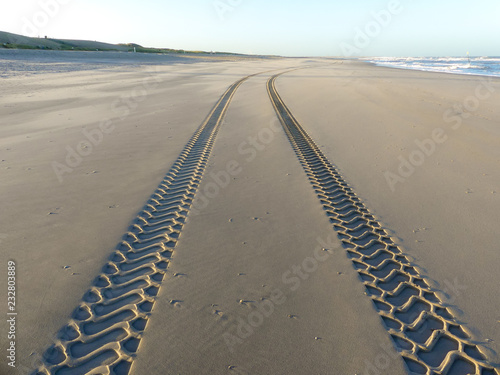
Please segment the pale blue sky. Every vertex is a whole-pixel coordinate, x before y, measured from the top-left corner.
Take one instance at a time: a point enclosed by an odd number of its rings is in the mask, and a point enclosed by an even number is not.
[[[500,55],[500,1],[496,0],[381,0],[300,0],[112,0],[25,0],[8,2],[0,16],[0,30],[21,34],[35,34],[59,38],[96,40],[113,43],[133,42],[146,46],[198,50],[213,50],[246,53],[303,56],[335,56],[348,54],[370,56],[458,56],[470,51],[471,55]],[[387,18],[377,20],[373,13],[388,11],[390,2],[401,5]],[[358,30],[372,34],[366,37],[360,36]],[[42,4],[53,4],[48,8]]]

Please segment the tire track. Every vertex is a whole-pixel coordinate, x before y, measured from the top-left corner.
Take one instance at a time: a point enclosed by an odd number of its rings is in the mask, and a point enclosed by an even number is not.
[[[235,92],[243,82],[256,74],[238,80],[224,93],[208,116],[189,141],[143,210],[135,219],[123,239],[102,269],[102,273],[94,280],[93,285],[85,294],[81,303],[74,311],[68,324],[60,330],[54,343],[43,355],[43,365],[32,374],[39,375],[79,375],[88,374],[125,375],[129,373],[144,331],[146,327],[171,258],[204,173],[218,131]]]
[[[500,375],[499,369],[487,360],[485,348],[475,344],[470,333],[457,320],[453,313],[436,294],[437,290],[431,288],[428,280],[408,258],[348,185],[301,126],[284,103],[276,90],[275,81],[284,72],[274,76],[268,80],[267,86],[269,95],[279,119],[335,230],[366,289],[365,293],[369,296],[393,342],[395,347],[402,357],[410,374],[441,375]]]

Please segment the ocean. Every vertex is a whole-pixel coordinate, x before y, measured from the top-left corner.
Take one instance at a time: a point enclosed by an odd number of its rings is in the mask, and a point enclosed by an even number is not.
[[[500,57],[470,57],[470,62],[467,56],[463,57],[387,57],[365,58],[361,60],[371,62],[377,65],[405,69],[461,74],[489,76],[495,76],[500,77]]]

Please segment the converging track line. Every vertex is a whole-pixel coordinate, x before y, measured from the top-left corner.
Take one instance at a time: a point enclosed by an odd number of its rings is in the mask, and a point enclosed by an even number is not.
[[[129,374],[134,356],[137,351],[171,258],[203,176],[217,134],[234,94],[241,84],[255,74],[239,80],[227,89],[204,122],[193,135],[143,210],[135,219],[121,242],[75,311],[67,325],[59,331],[56,342],[44,353],[42,366],[32,374],[39,375],[60,375],[107,374],[122,375]]]
[[[471,334],[460,324],[450,310],[436,294],[437,290],[431,288],[427,278],[419,272],[417,266],[412,264],[399,247],[357,196],[294,117],[277,92],[275,85],[276,79],[285,72],[269,78],[267,85],[268,92],[278,117],[297,155],[335,230],[366,289],[366,293],[370,298],[393,342],[411,374],[440,375],[500,375],[500,371],[487,360],[484,348],[473,343]]]

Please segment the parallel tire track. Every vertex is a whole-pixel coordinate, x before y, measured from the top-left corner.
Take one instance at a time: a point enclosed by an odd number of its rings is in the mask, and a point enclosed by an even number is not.
[[[34,374],[39,375],[64,375],[103,374],[125,375],[130,372],[133,358],[138,349],[140,341],[155,303],[155,298],[165,277],[169,262],[176,245],[204,173],[216,136],[234,93],[244,81],[253,76],[253,74],[236,82],[225,92],[204,122],[193,135],[164,179],[149,200],[145,208],[136,218],[121,242],[75,311],[67,325],[59,331],[56,342],[44,353],[43,359],[44,363]]]
[[[428,281],[408,259],[327,159],[292,114],[276,91],[275,81],[282,73],[272,77],[267,84],[268,92],[280,121],[334,228],[366,289],[366,293],[371,299],[398,351],[402,357],[410,373],[430,375],[500,375],[499,369],[488,362],[484,348],[473,343],[470,333],[458,322],[452,311],[446,307]]]

